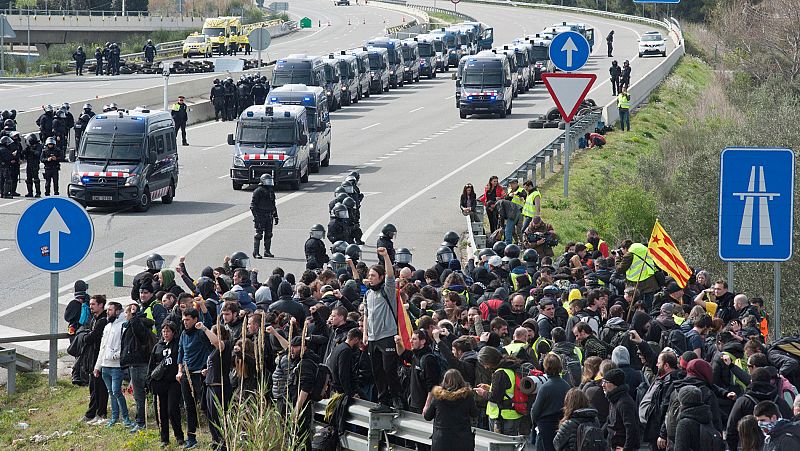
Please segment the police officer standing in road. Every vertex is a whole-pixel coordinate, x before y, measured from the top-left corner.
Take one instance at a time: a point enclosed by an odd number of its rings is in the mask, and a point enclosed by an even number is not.
[[[612,95],[617,96],[619,91],[620,82],[620,78],[622,74],[622,69],[618,64],[617,60],[613,60],[610,69],[609,67],[610,78],[612,89]]]
[[[40,132],[40,140],[43,141],[52,136],[53,136],[53,127],[54,111],[53,106],[48,104],[44,108],[44,113],[37,119],[36,124],[39,128]]]
[[[340,203],[336,203],[329,214],[331,219],[328,225],[328,229],[327,238],[331,243],[335,243],[339,241],[346,241],[350,238],[349,219],[349,215],[347,207]]]
[[[111,46],[111,42],[106,42],[105,46],[103,50],[103,58],[105,61],[105,75],[113,75],[113,71]]]
[[[624,87],[625,91],[630,88],[631,71],[632,71],[629,61],[625,60],[623,64],[619,90],[622,91]]]
[[[15,157],[13,156],[11,147],[13,140],[8,136],[4,136],[0,138],[0,197],[5,198],[13,198],[10,194],[12,188],[11,185],[11,174],[10,167]]]
[[[98,76],[103,74],[103,62],[104,54],[100,47],[98,46],[95,51],[95,58],[96,64],[95,75]]]
[[[156,55],[157,51],[156,47],[153,43],[149,38],[148,40],[142,51],[143,51],[146,62],[152,64]]]
[[[219,79],[215,79],[210,93],[210,100],[214,107],[215,117],[215,121],[219,121],[221,115],[224,122],[227,118],[224,110],[225,106],[224,90],[221,84]]]
[[[225,113],[227,120],[236,120],[236,87],[234,86],[232,78],[229,77],[225,79],[223,84],[225,104]]]
[[[72,57],[75,62],[76,66],[76,75],[81,76],[83,75],[83,67],[87,58],[83,49],[80,45],[74,53],[73,53]]]
[[[67,145],[67,135],[68,131],[66,113],[63,109],[59,109],[52,123],[52,135],[55,139],[57,148],[61,151],[62,155],[64,155]]]
[[[179,96],[177,102],[171,106],[171,115],[175,123],[176,137],[180,131],[182,135],[182,145],[187,146],[189,145],[186,136],[186,127],[188,120],[187,106],[185,105],[185,96]]]
[[[614,30],[611,30],[607,36],[606,38],[607,44],[607,55],[608,57],[612,57],[613,48]]]
[[[237,56],[238,48],[238,43],[235,34],[231,33],[229,37],[228,48],[229,46],[228,52],[229,56]]]
[[[42,150],[41,144],[36,133],[32,133],[26,136],[26,145],[20,157],[26,161],[26,179],[27,193],[24,197],[34,197],[33,190],[35,184],[35,198],[41,197],[41,190],[39,177],[40,161]]]
[[[350,197],[346,197],[342,203],[348,210],[350,235],[347,241],[358,244],[364,244],[362,240],[363,233],[360,227],[360,214],[355,201]]]
[[[16,189],[19,183],[20,173],[21,157],[23,149],[23,146],[21,134],[17,131],[12,131],[9,136],[12,140],[11,148],[13,157],[10,168],[11,185],[11,189],[8,194],[12,196],[20,196]]]
[[[75,149],[78,149],[81,137],[87,126],[89,122],[94,115],[91,109],[91,104],[85,104],[84,106],[83,113],[79,117],[75,124]]]
[[[306,269],[310,270],[321,269],[325,263],[329,262],[329,258],[326,252],[325,246],[322,240],[325,236],[325,230],[322,224],[315,224],[310,230],[310,235],[304,245],[304,250],[306,258]]]
[[[273,224],[278,226],[279,220],[276,205],[276,199],[274,191],[274,179],[271,173],[261,175],[259,186],[254,190],[251,202],[251,211],[253,215],[255,227],[254,246],[253,257],[259,259],[263,257],[258,253],[262,236],[264,240],[264,257],[270,258],[275,256],[270,252],[271,245]]]
[[[380,237],[378,238],[376,246],[378,248],[385,248],[392,263],[396,262],[395,261],[395,251],[392,240],[396,237],[397,229],[393,224],[389,223],[382,228]],[[378,257],[380,261],[380,253]]]
[[[63,158],[61,151],[56,145],[56,139],[52,136],[46,139],[44,149],[43,147],[41,158],[44,163],[45,197],[50,195],[51,184],[52,185],[54,195],[59,195],[59,179],[60,163]]]
[[[121,51],[117,43],[113,43],[110,50],[112,65],[112,71],[113,69],[112,75],[118,75],[120,74],[119,70],[121,61],[120,62]]]
[[[73,115],[70,111],[70,104],[66,102],[62,104],[61,109],[65,112],[66,126],[66,134],[65,149],[69,147],[68,144],[69,143],[70,131],[74,128],[75,124],[75,119]]]
[[[269,85],[265,86],[266,81],[266,77],[256,78],[254,83],[249,94],[252,97],[254,105],[261,105],[265,104],[266,98],[268,94],[269,90],[268,86]]]
[[[238,105],[237,114],[239,115],[250,106],[252,105],[252,97],[250,94],[252,87],[247,77],[242,76],[237,83],[237,96],[239,100]]]

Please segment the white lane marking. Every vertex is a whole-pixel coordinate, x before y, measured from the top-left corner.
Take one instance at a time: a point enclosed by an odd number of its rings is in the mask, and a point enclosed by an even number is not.
[[[10,248],[7,247],[5,248],[0,249],[0,253],[6,251],[10,249]]]
[[[455,98],[455,94],[451,96],[445,98],[444,100],[447,100]]]
[[[21,199],[17,200],[1,204],[0,203],[0,208],[14,204],[25,201],[23,200],[25,199]]]
[[[369,162],[365,163],[365,165],[375,165],[375,163],[373,162]]]
[[[313,186],[316,187],[321,187],[326,185],[323,183],[314,183]]]
[[[47,93],[34,94],[27,96],[30,97],[36,97],[50,95],[54,94],[51,92],[49,92]]]
[[[380,123],[377,123],[361,128],[362,131],[380,125]]]
[[[333,175],[328,177],[331,179],[338,179],[344,177],[341,175]]]
[[[190,251],[209,237],[243,220],[253,218],[249,210],[197,231],[178,239],[146,251],[124,261],[125,267],[155,252],[165,255],[172,255],[176,256],[187,255]],[[49,298],[49,292],[18,304],[0,312],[0,317],[3,317]],[[115,269],[110,266],[80,278],[85,281],[89,281],[110,273]],[[276,204],[279,205],[306,194],[299,190],[277,199]],[[73,290],[75,286],[72,283],[59,287],[59,293]],[[170,263],[170,267],[176,266],[178,262],[178,256],[174,262]],[[0,336],[4,335],[0,331]]]
[[[410,111],[409,112],[409,113],[413,113],[422,109],[424,109],[424,107],[419,107]]]
[[[473,164],[500,149],[529,130],[525,129],[510,137],[496,146],[477,156],[451,172],[413,194],[392,208],[383,215],[367,229],[364,232],[363,237],[370,237],[378,227],[386,223],[386,220],[405,206],[418,198],[430,190],[434,188]]]
[[[217,177],[217,179],[222,179],[226,178],[230,176],[230,174],[227,174]]]
[[[331,179],[327,179],[323,181],[329,183],[335,182],[335,180]]]
[[[227,143],[222,143],[220,144],[219,144],[212,146],[201,149],[199,150],[202,151],[208,150],[223,146],[227,145]]]
[[[210,121],[208,122],[202,123],[187,127],[187,130],[192,130],[197,129],[216,124],[220,123],[216,121]]]

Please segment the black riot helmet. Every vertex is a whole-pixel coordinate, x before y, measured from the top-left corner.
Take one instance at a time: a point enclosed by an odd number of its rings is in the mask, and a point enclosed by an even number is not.
[[[399,248],[396,252],[396,260],[398,264],[410,264],[412,260],[412,254],[408,248]]]
[[[507,244],[505,241],[498,241],[492,246],[492,250],[494,251],[496,255],[500,256],[504,256],[504,251]]]
[[[160,271],[163,267],[165,262],[163,258],[160,254],[154,253],[149,255],[146,261],[146,265],[149,271],[155,272]]]
[[[231,256],[230,262],[230,266],[232,270],[241,268],[246,269],[249,265],[249,258],[247,254],[241,251],[238,251]]]
[[[332,255],[329,262],[330,266],[333,271],[338,273],[340,269],[345,269],[347,265],[345,256],[343,253],[337,252]]]
[[[385,225],[384,225],[381,231],[381,235],[385,237],[390,239],[394,239],[395,238],[397,233],[397,229],[393,224],[389,223]]]
[[[92,105],[88,103],[87,103],[83,105],[83,110],[87,112],[92,110]]]
[[[265,173],[260,176],[260,184],[265,186],[270,187],[274,186],[274,179],[271,173]]]
[[[460,238],[457,232],[451,230],[447,232],[444,236],[442,245],[452,247],[458,246],[459,237]]]
[[[16,125],[12,119],[6,119],[3,123],[4,128],[9,128],[7,129],[14,130],[16,126]]]
[[[480,259],[483,259],[483,257],[489,258],[489,257],[497,255],[492,248],[485,248],[480,251],[478,255]]]
[[[354,185],[350,182],[345,180],[340,186],[342,187],[347,194],[351,194],[354,193]]]
[[[349,198],[349,197],[346,193],[342,192],[341,192],[335,195],[335,201],[338,203],[344,203],[344,200]]]
[[[357,182],[360,181],[360,175],[358,171],[353,171],[348,175],[354,177]]]
[[[334,191],[334,196],[338,196],[340,194],[347,194],[345,191],[344,187],[340,185]]]
[[[4,119],[10,119],[11,117],[11,115],[10,111],[6,110],[2,110],[4,111],[0,112],[0,118]]]
[[[13,140],[8,136],[2,136],[4,137],[0,137],[0,145],[7,146],[9,146],[13,144]]]
[[[349,219],[349,214],[347,208],[343,204],[337,203],[331,211],[331,216],[335,218],[342,219]]]
[[[348,245],[345,251],[345,255],[350,257],[354,262],[360,261],[361,257],[361,249],[358,245],[354,244],[349,244],[351,245]]]
[[[311,227],[310,232],[310,237],[312,238],[319,239],[323,239],[325,234],[325,230],[322,224],[316,224]]]
[[[344,253],[348,245],[347,241],[339,240],[334,243],[333,244],[330,249],[332,253]]]
[[[345,207],[349,209],[353,209],[356,208],[356,204],[355,200],[348,196],[342,201],[342,203]]]
[[[39,142],[39,138],[37,133],[31,133],[27,135],[25,139],[28,145],[34,145],[38,143]]]
[[[451,248],[447,246],[442,246],[437,250],[436,257],[436,261],[441,264],[446,265],[452,260],[456,258]]]
[[[346,177],[345,181],[352,184],[354,186],[356,186],[358,183],[358,179],[351,175],[350,175]]]
[[[539,256],[538,252],[534,249],[526,249],[523,253],[522,259],[526,264],[528,266],[538,266]]]
[[[54,137],[51,136],[50,138],[49,136],[45,142],[45,146],[49,146],[51,145],[55,146],[56,145],[56,141]]]
[[[518,245],[514,244],[510,244],[505,247],[504,252],[505,257],[507,257],[511,259],[515,258],[519,258],[521,251],[521,250]]]

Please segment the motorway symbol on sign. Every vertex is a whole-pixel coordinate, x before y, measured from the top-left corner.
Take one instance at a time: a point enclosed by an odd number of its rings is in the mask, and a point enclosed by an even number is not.
[[[588,59],[591,49],[587,40],[582,34],[572,31],[568,31],[559,34],[554,37],[549,47],[549,56],[555,67],[562,71],[569,72],[578,70],[585,65]]]
[[[719,256],[723,261],[785,261],[791,257],[793,236],[794,152],[790,149],[748,148],[725,148],[720,155],[719,242]]]
[[[80,263],[87,255],[93,244],[94,232],[92,220],[84,208],[76,202],[67,198],[52,197],[39,200],[28,207],[19,218],[16,231],[16,241],[20,252],[27,261],[38,269],[49,272],[60,272],[68,270]]]
[[[269,32],[266,28],[255,28],[249,33],[248,38],[251,46],[253,50],[259,51],[266,50],[269,46],[271,42],[271,36]]]
[[[596,78],[596,74],[586,73],[577,74],[565,73],[546,73],[542,75],[543,81],[563,118],[566,122],[570,122],[578,110],[579,106],[590,90]]]

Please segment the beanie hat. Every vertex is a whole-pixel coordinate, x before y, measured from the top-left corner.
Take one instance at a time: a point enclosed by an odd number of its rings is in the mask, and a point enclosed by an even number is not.
[[[688,376],[696,377],[710,384],[712,383],[713,379],[712,369],[709,363],[704,360],[700,359],[694,359],[687,363],[686,367]]]
[[[682,289],[677,283],[673,282],[669,284],[667,288],[667,292],[670,294],[672,294],[682,290]]]
[[[603,380],[604,380],[613,384],[616,386],[620,386],[625,384],[625,375],[623,371],[617,368],[613,368],[607,372],[603,376]]]
[[[478,353],[478,362],[483,366],[487,368],[496,368],[498,365],[502,357],[499,351],[495,348],[491,346],[484,346]]]
[[[698,358],[694,351],[685,351],[680,357],[679,363],[682,368],[686,369],[689,362]]]
[[[88,285],[85,281],[81,280],[77,280],[74,284],[74,292],[86,292],[88,289]]]
[[[146,280],[140,285],[139,289],[140,293],[142,291],[146,291],[152,293],[154,289],[152,283],[148,280]]]
[[[612,362],[618,366],[630,365],[630,354],[627,348],[623,346],[618,346],[613,349],[612,356]]]
[[[674,304],[670,302],[665,302],[667,303],[662,304],[660,308],[660,312],[666,315],[671,316],[674,314]]]
[[[690,385],[686,385],[680,389],[679,394],[679,400],[682,407],[698,406],[703,404],[701,389],[696,386]],[[702,362],[706,363],[705,361]]]

